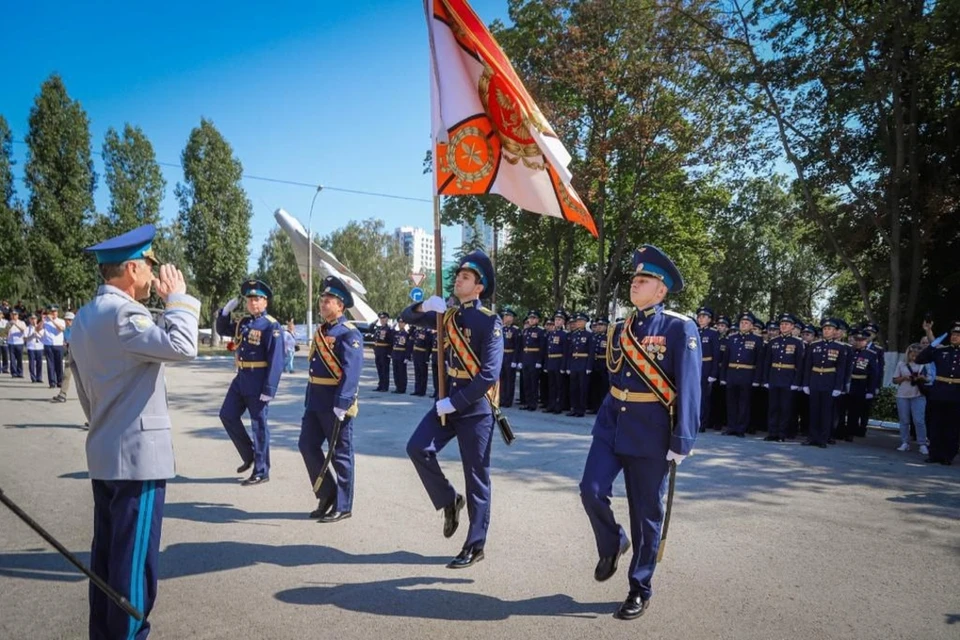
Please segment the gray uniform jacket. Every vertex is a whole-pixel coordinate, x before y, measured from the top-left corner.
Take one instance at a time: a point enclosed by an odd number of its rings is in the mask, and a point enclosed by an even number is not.
[[[86,443],[89,478],[101,480],[142,480],[165,479],[175,477],[175,470],[170,418],[168,413],[163,363],[190,360],[197,354],[200,301],[186,294],[169,295],[160,325],[155,324],[147,308],[115,287],[102,284],[95,299],[80,309],[73,324],[71,336],[72,369],[76,383],[79,399],[90,425]]]

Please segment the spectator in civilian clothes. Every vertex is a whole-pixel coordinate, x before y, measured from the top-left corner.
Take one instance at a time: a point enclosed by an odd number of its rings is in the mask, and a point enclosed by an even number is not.
[[[284,331],[283,337],[285,362],[283,371],[287,373],[294,373],[294,356],[296,349],[295,327],[293,320],[289,320]]]

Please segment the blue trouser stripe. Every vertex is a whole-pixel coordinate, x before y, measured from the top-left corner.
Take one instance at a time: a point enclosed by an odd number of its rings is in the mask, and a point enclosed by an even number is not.
[[[143,610],[143,587],[146,557],[149,546],[149,541],[153,510],[155,485],[152,481],[146,481],[143,487],[139,502],[137,527],[132,561],[131,574],[130,599],[132,605],[139,610]],[[140,626],[134,617],[130,617],[129,640],[134,640]]]

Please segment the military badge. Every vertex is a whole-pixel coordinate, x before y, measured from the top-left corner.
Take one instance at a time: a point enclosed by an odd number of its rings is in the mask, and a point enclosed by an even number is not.
[[[697,341],[696,338],[691,336],[688,341],[688,349],[692,350],[696,350],[697,345]]]
[[[259,330],[251,329],[247,334],[247,342],[252,345],[257,346],[261,345],[261,331]]]
[[[787,354],[791,354],[795,353],[796,346],[794,345],[786,345],[786,348],[785,353]]]
[[[500,329],[495,329],[493,333],[494,333],[494,336],[499,338],[502,334]]]
[[[355,339],[353,339],[350,343],[353,348],[358,348],[360,345],[359,341]]]
[[[132,315],[130,321],[131,323],[138,332],[142,332],[148,329],[153,323],[149,317],[145,315]]]

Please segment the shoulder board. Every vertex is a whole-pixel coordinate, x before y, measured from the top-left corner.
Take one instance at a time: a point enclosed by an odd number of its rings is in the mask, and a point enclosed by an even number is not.
[[[354,325],[352,321],[346,321],[341,324],[349,329],[356,329],[356,326]]]
[[[268,314],[264,314],[264,316],[269,322],[273,323],[277,323],[279,324],[277,320],[275,318]]]
[[[952,345],[941,343],[934,348],[939,349],[946,349],[950,347]]]
[[[495,312],[490,309],[487,308],[482,306],[478,306],[477,309],[483,313],[488,316],[495,316],[496,314]]]
[[[664,315],[668,315],[686,321],[693,322],[693,320],[683,314],[670,310],[663,310]]]

